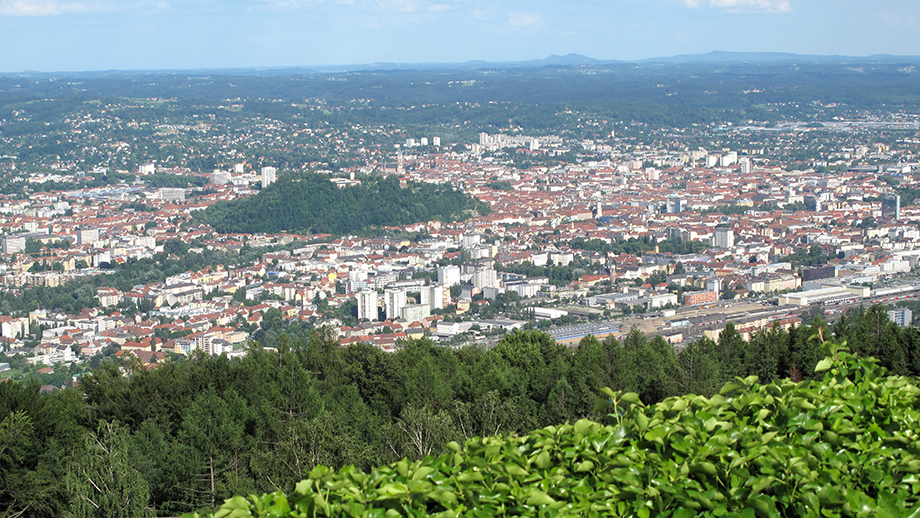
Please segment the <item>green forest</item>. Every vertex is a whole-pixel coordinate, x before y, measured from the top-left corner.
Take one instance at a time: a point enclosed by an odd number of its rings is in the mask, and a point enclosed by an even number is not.
[[[282,232],[325,233],[337,235],[360,234],[376,228],[404,225],[435,220],[454,221],[488,213],[487,205],[451,188],[424,183],[411,183],[405,188],[400,187],[399,179],[393,177],[385,178],[361,177],[362,184],[341,189],[331,182],[329,176],[309,173],[284,175],[254,196],[229,202],[219,202],[195,216],[223,233],[277,233]]]
[[[891,375],[873,359],[851,354],[845,344],[823,341],[824,358],[814,369],[821,379],[797,382],[786,379],[761,385],[755,376],[734,379],[713,396],[689,395],[668,398],[651,406],[644,404],[636,393],[603,389],[594,411],[607,413],[598,421],[586,419],[549,426],[524,435],[501,435],[447,443],[445,453],[410,462],[407,458],[367,472],[348,465],[337,472],[320,465],[290,491],[229,498],[212,517],[328,517],[425,516],[446,517],[526,516],[730,518],[825,516],[916,517],[920,512],[917,483],[920,466],[915,439],[920,390],[915,379]]]
[[[557,344],[547,335],[534,331],[510,333],[492,347],[442,348],[427,340],[409,341],[392,354],[363,343],[343,347],[323,329],[312,334],[305,343],[279,338],[276,351],[254,344],[245,358],[191,356],[148,370],[137,361],[109,358],[75,388],[42,395],[38,383],[0,382],[0,508],[4,516],[159,516],[213,509],[232,496],[289,491],[319,465],[337,469],[350,465],[365,471],[406,458],[411,462],[446,451],[447,443],[474,437],[519,434],[584,418],[601,419],[594,406],[601,387],[634,393],[648,406],[683,393],[711,396],[736,377],[757,376],[761,383],[819,379],[814,370],[823,356],[821,338],[845,340],[856,355],[875,358],[891,373],[910,376],[920,375],[920,332],[893,325],[880,305],[848,316],[830,328],[818,318],[804,327],[760,333],[747,343],[730,325],[715,343],[703,338],[678,352],[659,337],[649,340],[634,329],[621,340],[585,338],[575,349]]]

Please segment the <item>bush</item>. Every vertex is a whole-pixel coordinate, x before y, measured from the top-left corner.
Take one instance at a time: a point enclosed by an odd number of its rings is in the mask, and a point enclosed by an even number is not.
[[[654,406],[644,406],[635,393],[620,393],[605,389],[597,410],[609,412],[603,424],[583,419],[575,423],[547,427],[525,436],[474,438],[461,445],[449,442],[449,453],[409,464],[406,460],[365,473],[347,466],[337,473],[319,466],[288,495],[278,493],[227,500],[213,517],[358,516],[603,516],[919,516],[920,470],[917,423],[920,419],[920,389],[912,378],[890,376],[872,359],[858,359],[843,346],[827,344],[830,356],[818,364],[823,380],[793,383],[788,380],[759,386],[755,377],[734,380],[711,398],[693,395],[669,398]]]

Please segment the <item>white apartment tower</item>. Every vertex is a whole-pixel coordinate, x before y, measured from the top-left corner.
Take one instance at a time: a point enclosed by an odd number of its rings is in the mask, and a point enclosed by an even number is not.
[[[422,287],[420,295],[421,300],[421,304],[426,304],[432,309],[439,309],[444,307],[443,301],[444,295],[444,286],[440,284],[430,284],[432,285]]]
[[[752,163],[750,159],[746,157],[739,159],[740,169],[742,174],[746,175],[751,174],[752,170]]]
[[[481,289],[487,287],[491,287],[495,288],[499,287],[497,276],[497,272],[493,269],[482,269],[474,272],[473,282],[474,286]]]
[[[376,321],[378,318],[378,296],[376,291],[370,290],[362,290],[355,295],[357,295],[358,311],[358,319],[361,320]]]
[[[717,248],[732,248],[734,245],[734,237],[733,230],[729,228],[716,228],[714,234],[712,245]]]
[[[387,289],[385,292],[385,310],[387,319],[395,319],[400,317],[402,309],[407,305],[407,295],[405,289]]]
[[[261,169],[262,188],[264,189],[276,181],[276,174],[277,170],[275,167],[267,166]]]
[[[448,265],[438,268],[438,283],[448,288],[452,286],[460,284],[460,280],[461,270],[459,266],[455,265]]]

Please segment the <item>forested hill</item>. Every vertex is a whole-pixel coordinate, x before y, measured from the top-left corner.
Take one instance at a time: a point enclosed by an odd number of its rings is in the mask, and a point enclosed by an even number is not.
[[[361,184],[341,189],[331,182],[329,176],[318,174],[293,174],[284,176],[255,196],[235,201],[218,203],[201,213],[198,219],[211,225],[220,233],[290,232],[323,233],[338,235],[359,234],[376,227],[397,226],[434,220],[457,221],[479,214],[486,214],[489,210],[485,204],[447,186],[411,183],[402,189],[397,178],[364,177]]]

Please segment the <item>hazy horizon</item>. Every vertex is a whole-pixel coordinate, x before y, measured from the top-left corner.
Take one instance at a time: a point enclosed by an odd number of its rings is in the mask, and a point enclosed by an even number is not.
[[[301,68],[381,63],[463,63],[471,61],[502,62],[536,60],[549,56],[576,53],[596,59],[630,61],[709,52],[780,52],[824,56],[920,55],[920,39],[916,35],[920,17],[920,3],[901,0],[858,1],[854,0],[667,0],[580,0],[563,4],[543,1],[423,0],[258,0],[252,3],[235,0],[188,0],[180,4],[156,0],[123,1],[119,0],[0,0],[0,72],[70,72],[116,70],[165,70],[255,68]]]

